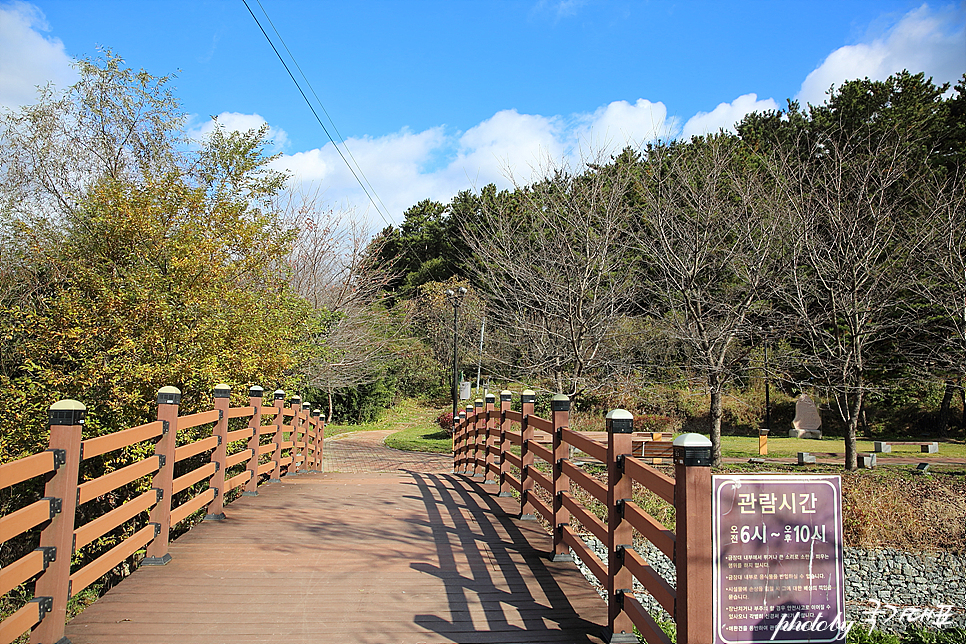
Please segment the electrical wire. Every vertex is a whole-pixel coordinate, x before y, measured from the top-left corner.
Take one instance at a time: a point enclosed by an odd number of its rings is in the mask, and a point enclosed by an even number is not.
[[[377,195],[374,199],[375,190],[370,191],[359,177],[355,170],[349,162],[336,141],[326,127],[315,108],[281,54],[255,14],[254,13],[246,0],[241,0],[270,45],[300,93],[317,121],[345,164],[372,204],[376,211],[388,226],[393,226],[390,220],[387,216],[388,212],[384,213],[377,202],[382,203]]]

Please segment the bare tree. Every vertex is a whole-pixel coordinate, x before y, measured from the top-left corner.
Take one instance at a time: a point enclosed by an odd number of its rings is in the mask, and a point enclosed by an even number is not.
[[[727,382],[735,374],[740,337],[749,335],[768,314],[768,297],[776,287],[783,264],[782,243],[782,221],[774,212],[775,192],[760,163],[735,137],[723,134],[685,143],[652,146],[648,151],[646,170],[638,186],[643,219],[635,234],[636,244],[644,258],[645,310],[668,338],[679,342],[689,350],[691,366],[705,377],[710,398],[710,433],[714,466],[719,464],[723,391]]]
[[[534,377],[550,379],[556,391],[575,396],[590,385],[589,373],[604,366],[607,352],[601,350],[617,331],[616,321],[634,302],[638,286],[627,250],[627,228],[633,212],[626,198],[631,182],[631,167],[627,164],[588,164],[580,175],[563,166],[551,166],[545,181],[504,194],[484,204],[484,215],[471,226],[464,226],[463,234],[475,258],[470,264],[477,283],[485,290],[487,325],[500,345],[488,355],[502,377],[532,382]]]
[[[925,237],[903,196],[915,182],[915,170],[904,150],[910,145],[907,136],[898,132],[872,133],[868,127],[834,130],[832,135],[815,135],[807,143],[808,161],[786,164],[785,186],[788,190],[783,203],[788,207],[790,230],[794,230],[789,288],[782,293],[810,353],[803,365],[814,380],[828,389],[847,428],[845,466],[849,471],[857,468],[856,434],[864,399],[873,386],[868,374],[898,359],[896,339],[907,332],[910,320],[901,304],[917,280],[916,257],[922,251]]]
[[[337,390],[374,382],[382,375],[391,356],[393,333],[388,316],[379,306],[383,290],[392,277],[391,272],[374,261],[378,251],[370,244],[368,232],[345,213],[318,210],[317,196],[289,195],[289,199],[300,200],[299,206],[290,209],[297,214],[292,224],[298,233],[287,261],[287,267],[294,290],[309,302],[316,312],[316,354],[300,366],[307,384],[323,389],[328,394],[328,418],[331,422],[333,395]]]

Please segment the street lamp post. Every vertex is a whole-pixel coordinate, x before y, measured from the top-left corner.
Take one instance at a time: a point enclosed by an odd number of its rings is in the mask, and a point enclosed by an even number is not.
[[[452,415],[453,429],[455,434],[457,418],[458,398],[459,394],[458,387],[458,350],[457,346],[458,340],[458,309],[461,303],[462,298],[468,293],[466,287],[460,287],[454,292],[451,288],[446,291],[447,297],[453,307],[453,371],[452,404]]]
[[[765,395],[765,404],[766,408],[765,425],[767,429],[771,429],[770,414],[770,390],[769,375],[768,354],[769,336],[774,327],[769,326],[768,331],[765,335],[764,342],[764,373]]]

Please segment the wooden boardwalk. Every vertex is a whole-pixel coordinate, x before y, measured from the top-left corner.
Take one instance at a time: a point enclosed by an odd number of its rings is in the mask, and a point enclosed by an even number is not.
[[[511,518],[520,509],[516,499],[496,497],[496,487],[450,473],[392,472],[301,474],[259,487],[259,496],[241,498],[226,508],[227,520],[204,522],[171,544],[172,561],[163,567],[141,567],[68,624],[67,637],[75,644],[246,643],[352,643],[599,642],[606,620],[606,605],[572,564],[549,562],[550,538],[536,523]]]

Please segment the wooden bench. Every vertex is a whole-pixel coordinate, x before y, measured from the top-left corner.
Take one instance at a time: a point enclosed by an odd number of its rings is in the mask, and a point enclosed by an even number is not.
[[[922,442],[912,441],[874,441],[874,452],[879,453],[891,453],[893,445],[920,445],[920,453],[938,453],[938,442],[934,441],[926,441]]]

